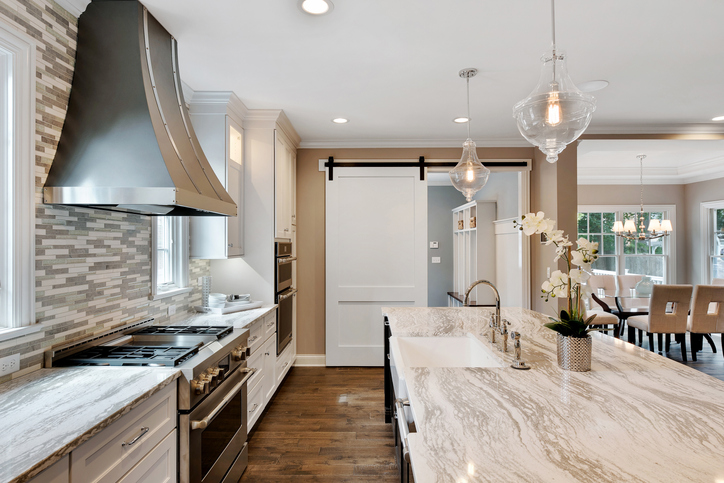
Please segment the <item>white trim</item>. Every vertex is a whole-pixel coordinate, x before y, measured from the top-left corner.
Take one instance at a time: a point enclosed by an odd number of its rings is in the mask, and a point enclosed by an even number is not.
[[[35,325],[17,328],[5,329],[0,329],[0,342],[13,339],[42,331],[44,328],[42,324],[33,324]]]
[[[522,239],[522,248],[523,252],[522,261],[523,277],[526,282],[523,286],[523,294],[524,308],[532,309],[532,296],[531,285],[532,281],[531,274],[531,250],[530,246],[531,240],[531,236],[524,236]],[[520,171],[518,177],[518,217],[530,212],[530,177],[531,173],[529,164],[529,169]]]
[[[383,139],[361,140],[306,140],[300,142],[299,148],[310,149],[333,149],[356,148],[459,148],[462,150],[462,138],[454,139]],[[503,138],[491,140],[476,140],[477,147],[533,147],[523,137],[514,137],[512,138]]]
[[[7,251],[0,257],[6,257],[7,272],[2,278],[10,281],[12,290],[1,304],[8,307],[7,319],[10,327],[21,327],[35,323],[35,199],[35,144],[36,44],[34,40],[3,20],[0,24],[0,49],[6,53],[7,62],[2,70],[11,73],[14,85],[12,101],[13,105],[13,136],[11,140],[0,134],[0,145],[13,146],[13,151],[5,154],[11,156],[0,161],[0,166],[8,164],[3,177],[7,184],[0,189],[5,198],[0,204],[0,208],[5,206],[8,210],[0,216],[0,221],[4,220],[6,233],[12,233],[8,240]]]
[[[55,0],[56,3],[63,8],[69,13],[77,18],[84,12],[88,4],[90,4],[90,0]]]
[[[724,177],[724,156],[719,156],[678,167],[649,167],[645,169],[647,185],[678,184],[688,184],[705,180]],[[636,185],[640,183],[640,168],[632,167],[620,167],[614,168],[602,166],[594,167],[578,167],[578,184],[585,185],[603,185],[607,184],[630,185]]]
[[[182,294],[191,292],[194,289],[191,287],[186,287],[184,288],[175,288],[167,291],[161,292],[156,293],[151,296],[151,300],[158,300],[167,298]]]
[[[724,208],[724,200],[716,200],[718,201],[700,202],[700,218],[699,222],[700,228],[700,240],[701,256],[700,260],[701,266],[700,279],[698,283],[703,284],[707,284],[711,282],[710,263],[709,264],[710,251],[709,237],[710,223],[709,211],[712,209],[720,209]]]
[[[326,354],[296,354],[296,360],[293,365],[295,367],[326,367]]]
[[[666,263],[667,283],[677,283],[677,277],[676,268],[678,263],[676,249],[676,235],[678,227],[676,220],[676,205],[656,205],[644,204],[644,209],[648,212],[657,212],[655,211],[667,212],[673,227],[673,231],[668,237],[664,237],[664,243],[668,244],[668,251],[669,255],[666,258]],[[640,212],[640,205],[578,205],[577,212]],[[616,255],[623,257],[623,253]],[[617,243],[619,241],[617,236]]]

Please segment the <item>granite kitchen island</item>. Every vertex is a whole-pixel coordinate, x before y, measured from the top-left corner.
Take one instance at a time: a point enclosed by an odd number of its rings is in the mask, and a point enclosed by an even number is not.
[[[501,368],[403,367],[404,375],[417,430],[408,437],[411,461],[416,483],[435,482],[541,481],[572,482],[724,482],[724,382],[618,339],[597,333],[593,334],[592,372],[580,373],[563,371],[556,364],[556,334],[542,325],[549,320],[545,315],[524,309],[504,308],[501,315],[511,321],[511,329],[522,332],[523,357],[533,368],[522,372],[509,367],[512,350],[502,358],[506,364]],[[467,333],[480,334],[485,330],[492,308],[382,308],[389,319],[392,336],[461,336]]]

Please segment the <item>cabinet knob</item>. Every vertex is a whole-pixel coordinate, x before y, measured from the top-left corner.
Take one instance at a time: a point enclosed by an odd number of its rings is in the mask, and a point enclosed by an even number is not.
[[[287,232],[290,230],[287,228],[285,228],[284,231]]]
[[[229,243],[228,246],[229,248],[233,247],[233,243]]]

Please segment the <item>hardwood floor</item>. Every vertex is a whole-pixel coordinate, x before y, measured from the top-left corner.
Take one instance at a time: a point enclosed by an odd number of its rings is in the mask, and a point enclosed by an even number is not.
[[[249,464],[239,483],[304,482],[399,482],[395,460],[391,425],[384,423],[383,368],[315,368],[293,367],[249,438]]]
[[[383,406],[383,368],[315,368],[295,367],[290,372],[249,438],[249,464],[239,483],[319,482],[324,483],[365,482],[398,482],[391,426],[384,423]],[[687,365],[724,381],[724,359],[721,348],[721,339],[718,334],[713,336],[718,351],[714,354],[706,341],[696,363],[689,359]],[[670,352],[663,355],[681,363],[680,345],[672,343]],[[648,348],[646,337],[642,347]]]

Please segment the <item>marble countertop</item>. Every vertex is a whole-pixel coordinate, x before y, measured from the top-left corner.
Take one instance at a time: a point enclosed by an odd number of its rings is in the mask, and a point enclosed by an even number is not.
[[[201,313],[192,315],[174,324],[175,325],[215,326],[232,326],[235,328],[244,328],[260,318],[277,309],[277,305],[269,305],[260,308],[237,312],[229,314],[205,314]]]
[[[404,368],[409,397],[415,415],[417,431],[408,438],[416,483],[437,482],[469,483],[486,481],[565,482],[724,482],[724,428],[720,422],[724,411],[724,383],[701,372],[618,339],[594,332],[592,372],[580,373],[563,371],[556,364],[556,334],[542,326],[548,317],[530,310],[509,308],[501,312],[511,323],[511,329],[522,332],[523,358],[533,365],[530,371],[517,371],[511,368]],[[482,332],[487,324],[491,309],[449,308],[385,308],[393,336],[451,336]]]
[[[92,367],[41,369],[19,379],[0,385],[0,418],[2,430],[0,436],[0,481],[14,483],[27,481],[134,408],[179,377],[180,371],[175,369],[107,367],[101,371]]]

